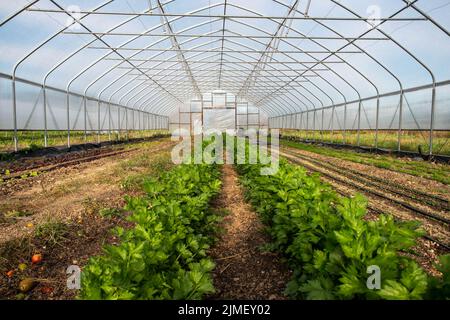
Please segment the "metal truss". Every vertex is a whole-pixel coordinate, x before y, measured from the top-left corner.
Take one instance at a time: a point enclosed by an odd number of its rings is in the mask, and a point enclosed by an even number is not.
[[[269,16],[229,0],[217,1],[185,13],[171,11],[182,0],[148,1],[148,7],[137,13],[130,10],[111,10],[112,6],[124,3],[128,0],[108,0],[79,11],[79,17],[72,23],[80,26],[82,30],[72,30],[71,25],[61,27],[18,59],[9,76],[12,82],[12,109],[16,150],[17,146],[17,82],[27,82],[17,76],[22,66],[51,46],[55,40],[61,38],[82,37],[84,43],[54,64],[42,78],[43,106],[45,141],[47,146],[47,116],[48,90],[54,90],[46,84],[64,67],[91,51],[98,52],[98,58],[86,61],[59,89],[66,93],[66,102],[68,141],[70,146],[71,96],[78,95],[83,98],[84,118],[84,130],[87,135],[87,101],[96,101],[98,106],[98,135],[100,135],[100,115],[102,107],[107,106],[109,126],[111,129],[111,106],[116,106],[126,114],[138,112],[139,128],[146,118],[168,123],[168,116],[181,105],[215,90],[223,90],[234,94],[239,100],[253,103],[273,121],[289,115],[294,121],[306,112],[318,113],[331,108],[333,118],[338,107],[342,107],[344,115],[350,103],[358,103],[357,119],[358,143],[365,98],[360,90],[361,84],[374,91],[372,99],[376,104],[376,125],[375,146],[378,142],[380,99],[389,94],[380,92],[375,76],[354,63],[354,57],[359,56],[377,65],[385,76],[396,81],[399,98],[398,135],[398,150],[400,150],[405,88],[401,77],[392,70],[385,61],[372,55],[363,44],[381,41],[390,43],[429,75],[431,85],[429,152],[432,153],[437,81],[432,69],[410,48],[396,39],[383,29],[383,25],[393,22],[424,22],[432,24],[436,31],[450,37],[449,31],[418,6],[419,0],[397,0],[398,9],[388,16],[377,18],[377,23],[370,25],[374,20],[361,15],[351,7],[351,1],[346,3],[336,0],[324,1],[330,5],[340,9],[338,16],[321,16],[311,15],[316,4],[310,0],[265,0],[279,10]],[[0,28],[8,25],[26,14],[74,17],[58,0],[45,1],[45,7],[39,6],[44,0],[36,0],[17,10],[0,22]],[[332,27],[331,22],[364,23],[370,27],[350,37]],[[92,18],[121,20],[107,30],[92,24]],[[327,33],[314,34],[305,32],[295,22],[309,22]],[[136,31],[122,31],[137,22],[141,22],[142,28]],[[267,21],[268,28],[262,28],[255,21]],[[121,43],[110,43],[113,37],[125,40]],[[151,27],[142,22],[153,18]],[[83,90],[74,94],[75,84]],[[98,73],[99,66],[108,65]],[[344,68],[352,73],[342,72]]]

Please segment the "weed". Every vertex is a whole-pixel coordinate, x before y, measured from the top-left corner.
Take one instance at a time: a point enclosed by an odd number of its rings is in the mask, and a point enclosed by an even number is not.
[[[5,242],[0,248],[0,270],[8,270],[17,265],[11,263],[16,260],[22,261],[26,257],[30,257],[33,252],[33,247],[31,244],[31,238],[27,237],[22,237]]]
[[[25,218],[31,215],[32,215],[32,213],[28,211],[18,210],[10,210],[3,214],[0,214],[0,223],[9,223],[14,222],[21,219]]]
[[[49,220],[37,226],[35,233],[36,238],[44,240],[47,245],[54,246],[59,244],[65,240],[69,228],[68,224],[52,219]]]
[[[121,217],[123,216],[123,212],[121,209],[113,208],[102,208],[104,209],[100,209],[99,212],[100,216],[107,218],[117,217]]]
[[[101,210],[103,206],[101,202],[96,199],[88,197],[83,200],[82,204],[84,208],[84,211],[86,215],[93,215],[97,213]]]

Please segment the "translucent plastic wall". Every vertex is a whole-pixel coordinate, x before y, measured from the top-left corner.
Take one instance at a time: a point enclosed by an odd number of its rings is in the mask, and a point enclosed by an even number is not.
[[[16,109],[17,130],[42,130],[46,128],[50,130],[69,130],[94,131],[121,130],[146,130],[167,128],[167,118],[138,110],[128,108],[104,101],[64,92],[50,88],[46,88],[46,108],[44,108],[44,97],[43,88],[32,84],[16,81],[17,98]],[[14,130],[14,112],[11,94],[11,80],[0,77],[0,130]]]
[[[16,79],[16,102],[14,106],[12,95],[12,81],[6,77],[0,77],[0,132],[4,130],[0,150],[15,150],[31,145],[26,141],[18,141],[20,136],[25,140],[29,140],[28,135],[23,132],[39,131],[31,134],[35,141],[31,144],[48,146],[48,132],[60,132],[59,137],[65,136],[57,141],[52,145],[70,144],[70,137],[80,133],[84,136],[84,142],[100,142],[100,140],[110,140],[114,137],[120,137],[120,132],[136,131],[163,130],[168,130],[168,118],[166,117],[118,105],[110,102],[82,96],[78,94],[68,93],[58,89],[46,87],[45,94],[43,87],[29,82]],[[127,133],[122,136],[127,137]]]
[[[267,116],[251,103],[244,101],[238,101],[235,95],[221,91],[204,94],[202,100],[198,99],[193,100],[188,104],[181,105],[178,110],[174,112],[169,116],[170,120],[170,131],[174,132],[179,129],[183,129],[196,134],[210,130],[216,130],[224,132],[228,130],[237,130],[258,129],[267,127]]]

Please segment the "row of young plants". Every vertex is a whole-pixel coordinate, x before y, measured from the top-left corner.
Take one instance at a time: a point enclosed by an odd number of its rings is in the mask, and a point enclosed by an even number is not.
[[[199,299],[203,296],[214,291],[211,275],[214,263],[207,255],[206,251],[213,241],[219,217],[209,209],[210,200],[219,192],[221,184],[219,168],[215,165],[194,165],[182,164],[163,174],[158,178],[151,178],[144,185],[146,195],[142,197],[127,197],[126,210],[133,213],[127,218],[136,224],[132,229],[115,228],[121,244],[104,246],[104,255],[91,258],[82,273],[81,299]]]
[[[272,239],[269,249],[281,252],[287,259],[294,273],[286,291],[292,298],[303,299],[450,299],[450,255],[441,256],[441,263],[437,268],[443,273],[443,277],[435,278],[430,276],[414,261],[403,253],[410,252],[416,243],[416,239],[423,234],[418,224],[413,222],[395,222],[392,216],[381,214],[377,220],[365,220],[367,200],[360,195],[350,198],[340,196],[328,185],[321,182],[318,175],[308,175],[305,169],[292,165],[281,158],[278,172],[273,175],[260,175],[261,165],[238,164],[237,169],[241,177],[241,184],[245,187],[247,197],[266,225]],[[375,274],[378,268],[380,278],[370,276]],[[380,279],[380,288],[375,284]]]

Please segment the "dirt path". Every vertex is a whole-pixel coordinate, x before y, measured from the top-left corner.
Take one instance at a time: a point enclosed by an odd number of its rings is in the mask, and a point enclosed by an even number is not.
[[[291,275],[290,271],[285,267],[276,254],[261,251],[260,247],[270,241],[263,231],[263,226],[258,217],[249,204],[245,202],[242,191],[238,183],[237,173],[231,165],[223,165],[223,187],[222,192],[215,204],[215,210],[224,210],[227,214],[222,222],[223,234],[214,247],[209,251],[216,263],[216,267],[213,276],[216,293],[212,298],[217,299],[286,299],[283,292]]]

